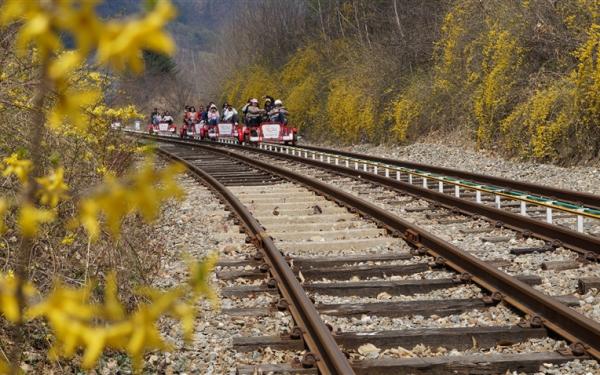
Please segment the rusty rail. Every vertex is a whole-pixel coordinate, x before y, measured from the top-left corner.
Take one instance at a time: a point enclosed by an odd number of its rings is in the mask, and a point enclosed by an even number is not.
[[[325,169],[376,183],[406,193],[434,201],[446,207],[451,210],[470,215],[480,215],[495,221],[499,225],[504,226],[526,234],[530,234],[559,246],[565,246],[584,255],[590,260],[600,260],[600,239],[564,228],[527,217],[456,197],[397,180],[388,178],[374,173],[350,168],[340,165],[330,164],[319,161],[252,147],[251,151],[296,161],[306,164],[314,165]],[[226,145],[227,147],[248,149],[238,145]]]
[[[321,147],[301,145],[296,147],[319,152],[330,153],[374,162],[378,162],[412,169],[416,169],[453,177],[466,179],[475,182],[485,183],[522,191],[532,194],[563,200],[577,204],[584,205],[600,210],[600,196],[588,193],[571,190],[561,189],[549,186],[536,184],[499,177],[474,173],[456,169],[405,161],[396,159],[379,157],[365,154],[345,151]]]
[[[297,182],[333,200],[359,211],[364,215],[371,217],[391,230],[401,234],[404,239],[415,247],[423,249],[433,256],[442,260],[444,264],[461,273],[463,278],[471,280],[490,292],[495,292],[511,305],[540,322],[549,329],[570,342],[576,347],[582,348],[595,358],[600,360],[600,324],[564,305],[555,299],[540,292],[511,276],[485,263],[455,246],[377,206],[313,178],[301,175],[290,170],[250,158],[222,148],[201,144],[193,144],[183,141],[169,141],[171,142],[190,145],[226,155],[237,160]]]
[[[316,365],[321,374],[342,375],[350,375],[355,373],[348,360],[337,345],[330,331],[320,318],[319,314],[293,273],[279,249],[275,245],[271,237],[267,236],[262,227],[245,206],[223,185],[210,175],[179,157],[159,148],[159,152],[186,165],[190,171],[222,198],[222,199],[239,218],[259,249],[263,251],[269,270],[276,281],[282,297],[288,302],[288,307],[295,321],[299,326],[306,344],[312,355]]]

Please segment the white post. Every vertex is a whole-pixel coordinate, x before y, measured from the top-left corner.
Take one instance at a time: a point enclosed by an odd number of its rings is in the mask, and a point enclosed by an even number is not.
[[[501,196],[497,195],[496,194],[495,199],[496,208],[500,209],[501,207]]]
[[[348,168],[349,168],[349,160],[345,160],[345,167]]]
[[[411,185],[413,182],[413,178],[412,174],[409,173],[408,177],[408,181]]]
[[[546,222],[550,224],[552,224],[553,220],[552,213],[552,208],[548,207],[546,209]]]
[[[385,170],[385,177],[389,178],[389,170],[387,167]]]
[[[286,148],[286,154],[289,154],[290,149],[288,148]]]
[[[400,171],[396,171],[396,180],[400,181],[401,179],[401,175]]]
[[[323,162],[323,154],[320,154],[320,162]]]
[[[377,174],[378,174],[378,167],[376,166],[374,166],[374,172],[372,173]]]
[[[427,190],[428,186],[428,182],[427,178],[423,177],[422,182],[423,188],[426,188]]]
[[[314,151],[312,154],[312,159],[315,160],[316,158],[316,154]]]
[[[440,193],[444,193],[444,190],[443,181],[438,181],[438,190]]]
[[[329,164],[331,161],[329,154],[327,157],[327,163]]]
[[[364,172],[368,171],[368,168],[367,163],[364,163],[363,166],[363,171],[366,171]]]
[[[355,170],[358,170],[358,162],[355,161],[354,166],[355,166]]]
[[[577,231],[579,232],[583,232],[584,230],[584,217],[580,215],[578,215],[577,218]]]
[[[527,206],[525,201],[521,201],[520,204],[520,214],[524,216],[527,216]]]
[[[460,187],[457,185],[455,185],[455,197],[459,198],[460,196]]]
[[[476,203],[482,204],[481,203],[481,191],[477,190],[476,191]]]
[[[339,160],[336,156],[335,161],[335,165],[339,165]]]

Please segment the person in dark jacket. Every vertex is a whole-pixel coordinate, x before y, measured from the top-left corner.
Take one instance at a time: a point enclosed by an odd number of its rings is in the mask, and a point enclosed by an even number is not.
[[[266,95],[265,98],[264,108],[266,114],[274,108],[274,99],[270,96]]]

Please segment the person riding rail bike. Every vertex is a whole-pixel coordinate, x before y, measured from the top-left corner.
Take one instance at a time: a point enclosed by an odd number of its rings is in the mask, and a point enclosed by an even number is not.
[[[277,99],[274,103],[274,107],[268,112],[268,116],[270,120],[270,121],[275,122],[282,124],[287,124],[287,116],[289,113],[285,108],[281,100]]]
[[[231,104],[226,103],[225,106],[221,119],[222,122],[227,123],[232,123],[237,124],[238,120],[238,113],[236,109],[231,106]]]
[[[220,115],[216,105],[215,104],[211,104],[207,115],[207,123],[210,125],[217,125],[220,119]]]
[[[259,103],[257,99],[254,98],[250,100],[250,104],[247,108],[246,116],[245,118],[246,122],[245,122],[247,126],[259,126],[262,120],[262,118],[265,113],[265,111],[259,107]]]

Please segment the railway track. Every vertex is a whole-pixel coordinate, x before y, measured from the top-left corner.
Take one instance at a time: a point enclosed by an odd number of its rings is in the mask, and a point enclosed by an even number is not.
[[[248,359],[238,367],[238,373],[359,373],[368,374],[417,373],[469,373],[477,368],[480,373],[535,372],[542,366],[566,366],[574,359],[598,358],[600,326],[569,307],[579,305],[578,299],[572,295],[546,296],[532,287],[543,283],[545,278],[517,269],[511,274],[499,270],[510,265],[502,258],[479,259],[472,254],[400,218],[384,205],[382,196],[371,197],[378,205],[357,197],[362,190],[373,189],[373,182],[358,183],[350,177],[310,168],[298,163],[290,167],[303,172],[298,174],[283,166],[284,161],[271,155],[249,157],[242,154],[205,145],[173,145],[161,145],[161,150],[185,162],[229,205],[250,238],[262,251],[251,258],[221,260],[219,277],[226,285],[222,296],[232,299],[266,298],[270,305],[260,304],[250,309],[234,308],[226,313],[242,317],[271,315],[289,311],[297,326],[285,330],[281,335],[242,337],[233,340],[239,353],[277,352],[276,358],[302,358],[294,366],[289,363],[257,364]],[[425,212],[417,203],[415,213],[428,215],[436,220],[459,220],[438,211]],[[417,202],[416,198],[404,195],[395,208]],[[336,184],[347,184],[346,191],[336,188]],[[334,329],[332,336],[324,322]]]

